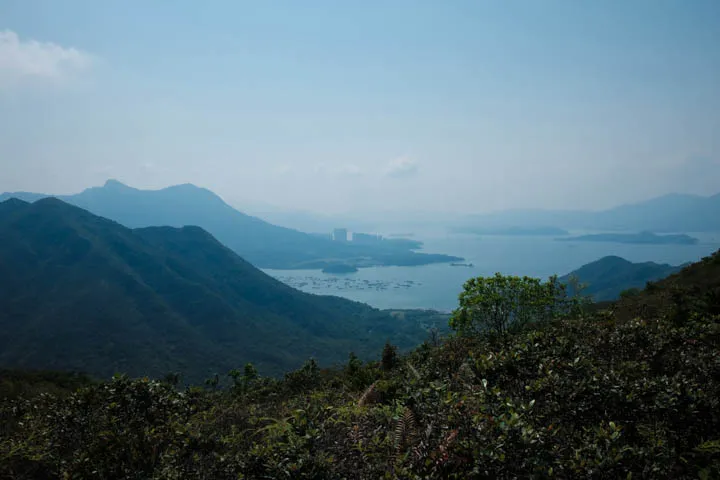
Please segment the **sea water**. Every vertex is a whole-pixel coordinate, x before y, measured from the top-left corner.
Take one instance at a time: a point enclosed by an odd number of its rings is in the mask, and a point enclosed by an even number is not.
[[[324,295],[335,295],[362,302],[378,308],[424,308],[450,311],[456,307],[458,296],[465,281],[472,277],[492,275],[496,272],[511,275],[525,275],[544,278],[554,274],[561,276],[605,256],[616,255],[632,262],[654,262],[675,265],[697,261],[720,248],[720,234],[690,234],[701,241],[695,245],[636,245],[605,242],[560,242],[551,237],[515,236],[429,235],[422,238],[425,252],[455,255],[465,258],[464,263],[472,263],[472,267],[437,264],[408,267],[384,267],[362,268],[358,273],[340,275],[326,274],[316,270],[264,270],[270,275],[305,292]]]

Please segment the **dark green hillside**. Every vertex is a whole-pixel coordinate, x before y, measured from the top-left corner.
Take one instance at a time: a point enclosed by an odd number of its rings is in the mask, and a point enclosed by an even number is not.
[[[41,394],[68,395],[80,388],[92,385],[93,381],[86,375],[70,372],[46,371],[28,371],[5,369],[0,369],[0,399],[12,399],[22,397],[30,397]]]
[[[665,264],[659,264],[652,262],[634,263],[617,256],[607,256],[596,261],[585,265],[563,277],[559,280],[566,283],[573,277],[586,287],[583,292],[599,302],[618,299],[622,292],[634,289],[642,289],[648,281],[653,281],[664,278],[680,270],[682,266],[673,266]]]
[[[705,258],[699,262],[686,266],[676,273],[656,282],[649,282],[642,295],[626,296],[614,306],[614,314],[624,319],[636,316],[650,317],[661,316],[681,319],[698,311],[716,316],[720,314],[720,251],[710,256]]]
[[[130,229],[50,197],[30,204],[15,200],[0,203],[0,365],[8,366],[82,371],[106,377],[118,371],[157,377],[172,371],[182,372],[187,380],[198,382],[217,371],[223,372],[248,361],[255,362],[264,374],[278,373],[297,366],[311,356],[326,364],[342,361],[351,349],[363,356],[374,355],[388,337],[407,349],[425,339],[426,330],[408,322],[401,322],[366,305],[334,297],[321,297],[299,292],[257,270],[198,227]]]
[[[554,283],[499,276],[466,284],[468,294],[476,288],[506,285],[531,288],[532,296],[476,297],[489,305],[506,301],[540,317],[500,334],[468,333],[443,339],[434,338],[403,357],[386,344],[380,362],[364,363],[352,355],[341,369],[321,370],[314,361],[278,380],[259,377],[251,364],[232,371],[204,389],[179,389],[171,381],[135,380],[120,376],[109,382],[82,388],[75,393],[0,400],[0,478],[43,478],[396,479],[645,478],[720,479],[720,252],[596,313],[576,309],[582,305],[570,301],[571,308],[546,309]],[[464,297],[463,308],[473,310],[473,295]]]

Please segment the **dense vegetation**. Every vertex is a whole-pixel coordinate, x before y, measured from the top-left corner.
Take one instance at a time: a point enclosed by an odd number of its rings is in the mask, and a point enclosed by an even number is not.
[[[186,381],[200,382],[215,372],[222,372],[250,361],[265,375],[278,374],[299,367],[311,355],[326,365],[343,361],[352,349],[363,359],[374,357],[388,338],[404,349],[415,346],[428,336],[426,327],[349,300],[305,294],[287,286],[253,267],[198,227],[130,229],[50,197],[30,204],[15,199],[0,203],[0,366],[78,370],[105,377],[119,371],[135,376],[147,375],[158,377],[170,372],[181,372]]]
[[[58,196],[61,200],[131,228],[162,226],[182,227],[188,225],[194,225],[203,228],[250,263],[260,268],[292,269],[296,268],[319,269],[338,263],[344,263],[360,266],[389,265],[408,266],[462,260],[457,257],[440,254],[419,253],[412,250],[420,247],[420,242],[393,239],[369,243],[333,242],[328,238],[270,224],[261,219],[244,214],[234,209],[211,191],[188,184],[154,191],[134,189],[111,179],[102,187],[91,188],[75,195]],[[12,198],[33,202],[48,196],[36,193],[19,192],[0,195],[0,201]]]
[[[206,388],[177,389],[175,377],[161,381],[120,377],[67,394],[48,394],[5,400],[0,407],[0,478],[310,478],[315,479],[564,478],[719,478],[720,466],[720,254],[716,254],[599,312],[569,310],[498,332],[465,331],[445,339],[434,337],[404,357],[387,344],[379,362],[364,363],[352,355],[342,369],[321,370],[313,360],[279,380],[259,377],[252,364],[209,382]],[[487,301],[488,291],[466,285],[466,300]]]
[[[561,283],[569,283],[573,277],[584,286],[583,292],[597,302],[617,300],[623,292],[635,291],[644,287],[647,282],[662,279],[681,270],[682,266],[674,266],[649,262],[634,263],[616,256],[607,256],[583,266],[560,279]]]

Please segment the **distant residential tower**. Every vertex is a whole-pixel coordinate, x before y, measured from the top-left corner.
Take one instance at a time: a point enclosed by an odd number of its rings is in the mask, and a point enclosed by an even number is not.
[[[379,234],[357,233],[352,233],[352,241],[356,243],[371,243],[369,244],[376,243],[382,241],[383,237]]]
[[[333,232],[333,240],[339,242],[347,242],[348,238],[348,230],[345,228],[336,228]]]

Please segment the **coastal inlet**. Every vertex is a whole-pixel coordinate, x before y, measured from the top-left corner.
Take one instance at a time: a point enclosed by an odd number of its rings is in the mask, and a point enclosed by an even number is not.
[[[376,280],[358,279],[350,277],[322,276],[305,276],[301,277],[291,276],[276,276],[274,277],[291,287],[306,291],[311,290],[321,290],[325,291],[329,290],[342,291],[360,291],[364,290],[373,291],[382,291],[396,289],[409,289],[423,284],[413,280],[395,281]]]

